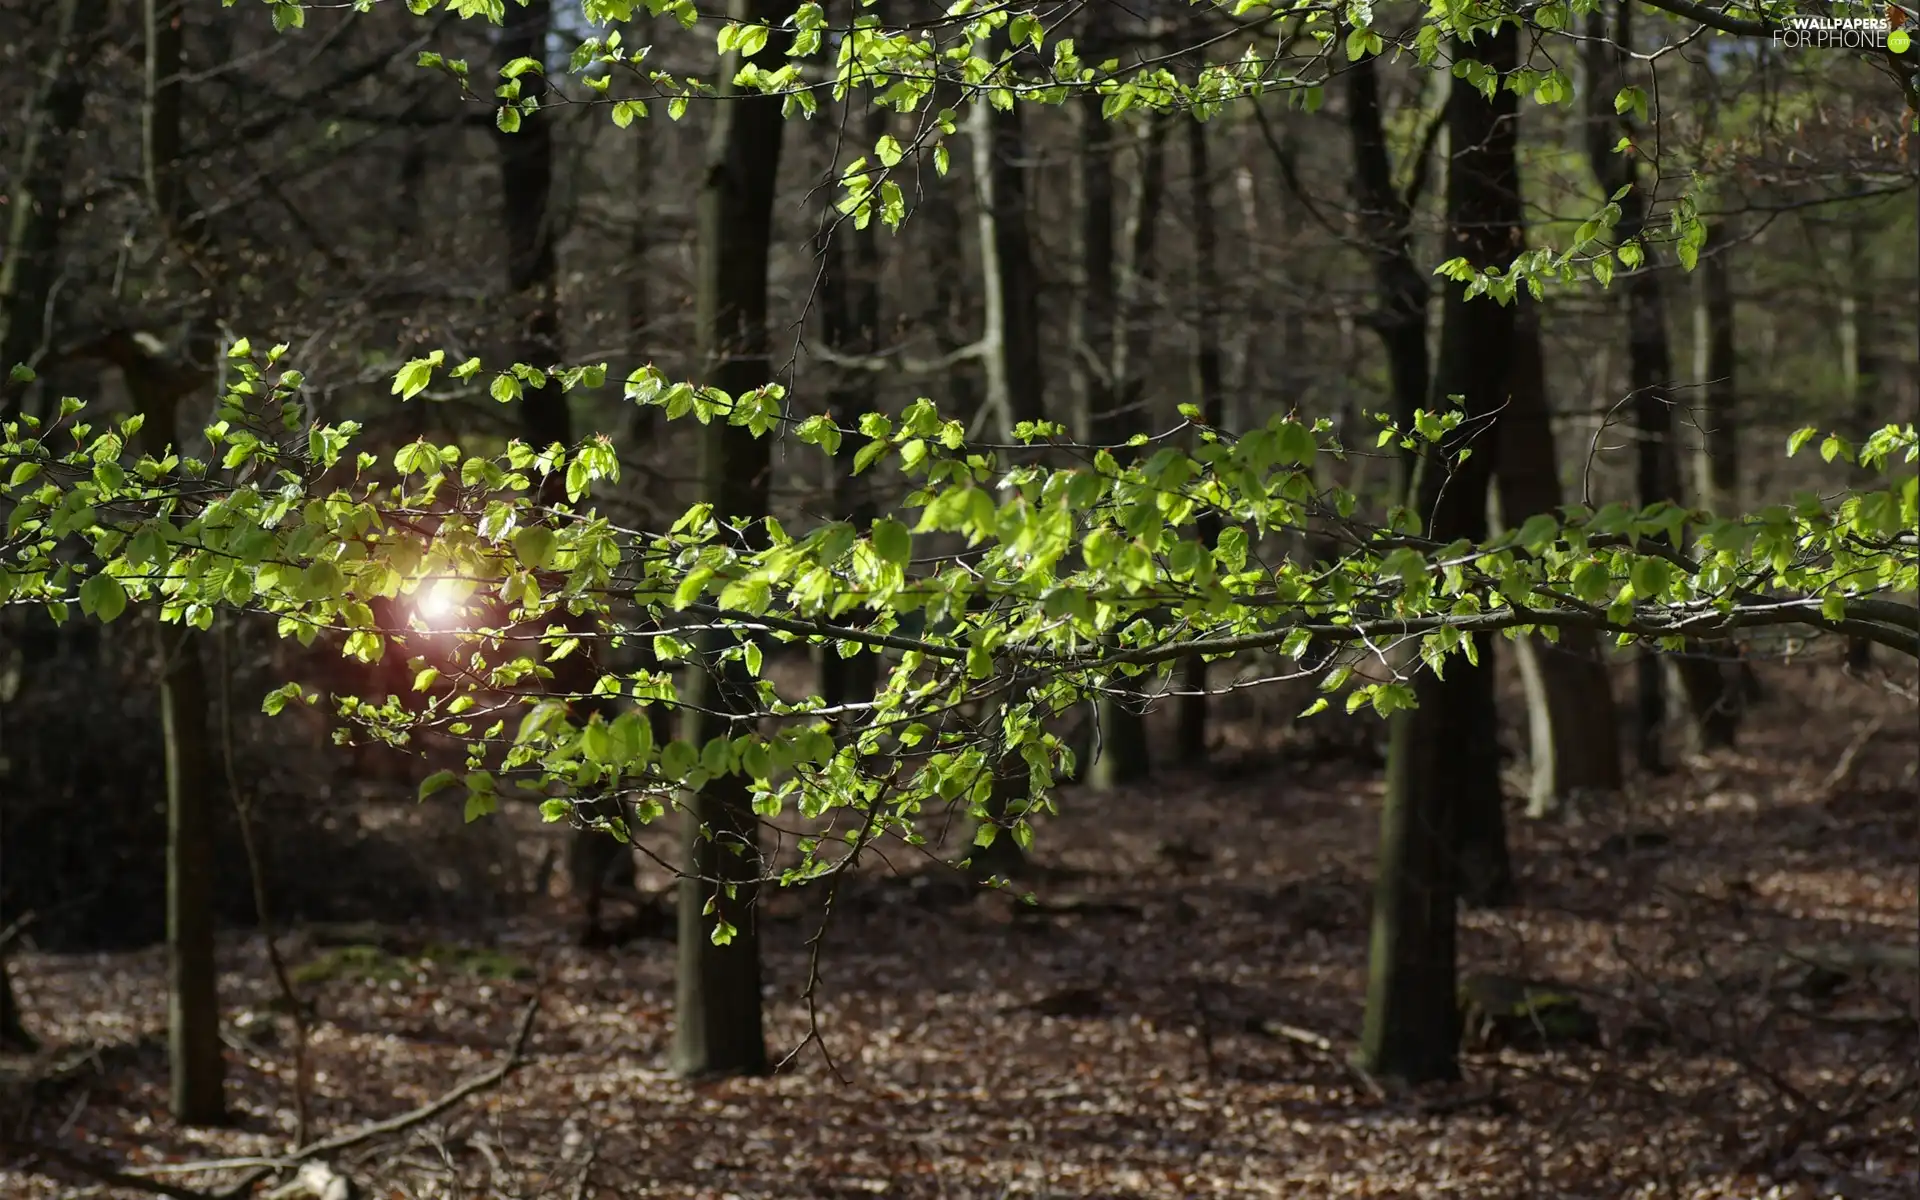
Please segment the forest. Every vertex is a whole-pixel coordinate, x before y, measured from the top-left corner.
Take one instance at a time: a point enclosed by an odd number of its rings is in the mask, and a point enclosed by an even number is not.
[[[206,1200],[588,1200],[617,1197],[1910,1197],[1920,1183],[1920,10],[1899,0],[26,0],[0,18],[0,1197]]]

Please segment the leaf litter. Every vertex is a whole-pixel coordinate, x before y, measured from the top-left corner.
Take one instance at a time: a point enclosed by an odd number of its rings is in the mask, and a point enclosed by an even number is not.
[[[763,920],[769,1050],[777,1057],[819,1035],[774,1077],[689,1084],[671,1077],[672,945],[656,940],[591,951],[573,946],[554,906],[475,927],[414,932],[418,945],[308,971],[312,1117],[321,1139],[418,1106],[500,1062],[530,1001],[540,1006],[518,1071],[434,1118],[342,1151],[333,1164],[372,1197],[1193,1197],[1888,1197],[1908,1195],[1920,1172],[1915,1123],[1919,1005],[1920,819],[1914,801],[1917,736],[1908,705],[1833,674],[1779,671],[1737,750],[1691,759],[1670,778],[1637,780],[1619,800],[1547,822],[1511,818],[1520,905],[1462,915],[1461,970],[1549,981],[1599,1016],[1601,1045],[1468,1046],[1461,1083],[1407,1089],[1369,1077],[1350,1062],[1362,1009],[1378,773],[1340,760],[1247,766],[1226,776],[1170,773],[1109,795],[1070,791],[1041,835],[1037,912],[1000,893],[969,895],[938,874],[852,876],[836,904],[810,1018],[805,988],[818,903],[772,891]],[[163,1185],[213,1196],[245,1173],[195,1164],[283,1155],[293,1123],[289,1034],[258,938],[235,934],[222,948],[233,1128],[180,1130],[166,1116],[163,954],[14,955],[15,986],[47,1051],[8,1068],[1,1194],[26,1198],[139,1196],[22,1149],[43,1144]]]

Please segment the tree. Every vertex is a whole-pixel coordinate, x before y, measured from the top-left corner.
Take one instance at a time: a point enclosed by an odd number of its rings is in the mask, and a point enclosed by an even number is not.
[[[165,741],[168,819],[167,882],[169,989],[169,1041],[173,1115],[186,1124],[217,1124],[225,1121],[223,1046],[220,1039],[212,887],[216,867],[212,833],[213,768],[208,715],[209,694],[199,636],[192,624],[160,629],[161,714]],[[187,268],[212,283],[219,277],[208,253],[207,226],[185,186],[181,118],[186,76],[182,52],[184,7],[180,0],[145,0],[146,98],[143,113],[144,153],[148,199],[173,251]],[[145,423],[142,427],[151,457],[164,458],[176,436],[178,403],[206,382],[213,357],[213,314],[202,309],[190,315],[184,365],[172,367],[134,338],[117,340],[118,363]]]
[[[756,822],[748,781],[738,774],[718,772],[687,795],[687,866],[680,885],[675,1068],[681,1075],[762,1074],[768,1066],[762,1024],[759,942],[754,905],[761,873]],[[698,215],[700,267],[696,295],[698,342],[707,382],[745,406],[757,403],[754,392],[770,375],[766,305],[772,214],[784,125],[779,98],[742,92],[716,109]],[[771,463],[763,413],[753,418],[761,429],[728,421],[712,424],[701,439],[700,475],[703,500],[749,546],[766,543],[755,523],[765,521]],[[750,646],[718,630],[700,639],[701,663],[687,673],[682,736],[701,747],[736,736],[736,721],[755,712],[756,700],[744,653]],[[794,0],[734,0],[734,20],[778,28],[794,14]],[[785,50],[777,36],[741,63],[768,71],[783,65]]]
[[[1216,307],[1220,284],[1216,219],[1211,194],[1211,175],[1206,125],[1196,116],[1187,124],[1186,139],[1189,174],[1189,200],[1193,216],[1194,252],[1191,283],[1192,301],[1196,315],[1192,363],[1193,395],[1203,424],[1216,429],[1224,426],[1224,386],[1217,329],[1219,317]],[[1176,736],[1177,755],[1182,762],[1191,766],[1205,761],[1208,751],[1208,665],[1205,656],[1193,655],[1186,660],[1181,674],[1185,694],[1180,698]],[[1222,528],[1219,519],[1203,519],[1198,528],[1199,539],[1210,546],[1217,544]]]
[[[1145,323],[1141,318],[1140,297],[1149,274],[1162,191],[1160,122],[1152,120],[1141,157],[1142,167],[1124,228],[1128,244],[1124,264],[1117,257],[1114,216],[1115,186],[1113,139],[1101,96],[1089,91],[1078,100],[1081,298],[1077,335],[1080,384],[1089,436],[1124,462],[1133,454],[1125,445],[1135,432],[1144,432],[1140,400]],[[1129,694],[1126,676],[1115,676],[1096,708],[1098,747],[1086,778],[1094,790],[1106,790],[1146,778],[1150,764],[1146,726],[1138,698]],[[1091,54],[1103,55],[1113,39],[1102,9],[1089,10],[1083,41]]]
[[[1021,112],[1016,105],[1001,110],[990,103],[971,106],[968,129],[975,180],[985,327],[982,340],[983,404],[995,417],[1003,441],[1013,442],[1018,425],[1046,420],[1037,287],[1027,212],[1025,150]],[[1008,832],[1017,792],[1022,790],[1021,761],[1004,742],[989,768],[990,792],[973,848],[966,854],[965,866],[977,879],[1017,878],[1026,871],[1025,849]],[[1005,729],[1009,718],[1031,695],[1017,680],[1005,703],[989,708],[983,727]]]
[[[1636,255],[1619,296],[1626,318],[1632,407],[1637,449],[1636,488],[1642,506],[1678,502],[1681,495],[1673,398],[1669,386],[1673,376],[1662,276]],[[1639,239],[1648,222],[1649,207],[1636,161],[1615,149],[1622,138],[1631,146],[1636,132],[1629,115],[1614,116],[1604,95],[1624,87],[1623,68],[1632,45],[1630,18],[1633,0],[1616,0],[1610,29],[1604,8],[1596,8],[1588,17],[1587,67],[1591,81],[1588,153],[1595,176],[1620,209],[1619,228],[1624,241]],[[1707,747],[1732,744],[1739,710],[1720,665],[1696,649],[1671,659],[1702,743]],[[1665,771],[1666,657],[1643,652],[1637,666],[1636,748],[1639,765],[1650,771]]]
[[[1415,706],[1392,717],[1374,904],[1368,1000],[1362,1050],[1368,1069],[1415,1082],[1456,1077],[1455,916],[1456,895],[1491,904],[1505,899],[1512,886],[1502,827],[1490,639],[1462,634],[1462,658],[1415,675]],[[1416,469],[1413,492],[1434,544],[1486,539],[1486,498],[1496,459],[1492,439],[1474,436],[1503,400],[1503,365],[1512,351],[1513,315],[1508,305],[1451,290],[1446,299],[1432,410],[1443,410],[1452,396],[1462,397],[1459,425],[1442,446],[1446,460],[1425,459]],[[1451,160],[1447,176],[1448,246],[1473,274],[1509,261],[1518,247],[1519,210],[1515,161],[1517,109],[1512,93],[1502,90],[1487,98],[1470,82],[1457,78],[1447,109]],[[1495,71],[1512,71],[1518,56],[1518,32],[1509,26],[1455,45],[1458,57],[1477,57]]]
[[[820,301],[822,342],[839,355],[869,357],[877,353],[881,318],[881,261],[875,229],[855,229],[852,223],[836,219],[836,210],[828,203],[815,243],[821,262]],[[829,708],[871,700],[876,686],[881,658],[872,652],[845,657],[829,646],[819,649],[819,695]],[[832,512],[836,518],[851,521],[856,528],[870,528],[880,512],[871,480],[861,478],[855,468],[856,445],[846,441],[832,468]],[[838,426],[855,428],[862,416],[878,407],[873,371],[843,371],[828,394],[828,413]],[[886,134],[886,110],[874,105],[859,125],[870,145]]]
[[[1571,798],[1616,794],[1622,785],[1620,738],[1611,686],[1598,642],[1589,630],[1559,631],[1555,640],[1532,636],[1515,640],[1514,650],[1527,698],[1531,769],[1528,815],[1543,817]],[[1508,379],[1506,408],[1494,425],[1498,442],[1497,501],[1504,523],[1523,532],[1529,519],[1537,515],[1554,522],[1564,499],[1557,473],[1559,460],[1548,407],[1538,303],[1520,296],[1516,302],[1514,342]]]

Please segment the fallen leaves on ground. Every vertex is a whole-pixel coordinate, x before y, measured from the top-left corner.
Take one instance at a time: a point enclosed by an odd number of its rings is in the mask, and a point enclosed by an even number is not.
[[[802,1047],[781,1075],[692,1085],[669,1075],[673,950],[659,941],[594,952],[573,947],[556,912],[535,912],[477,929],[413,931],[425,950],[311,971],[313,1117],[322,1136],[423,1103],[498,1060],[528,999],[541,998],[526,1065],[503,1085],[396,1139],[374,1139],[337,1162],[372,1197],[1148,1197],[1907,1196],[1915,1179],[1916,971],[1907,968],[1920,902],[1914,722],[1857,681],[1779,671],[1739,750],[1695,759],[1670,778],[1640,781],[1613,806],[1513,827],[1522,904],[1464,916],[1461,968],[1553,982],[1600,1016],[1604,1045],[1471,1051],[1460,1083],[1405,1091],[1349,1065],[1362,1006],[1378,776],[1330,762],[1215,778],[1170,773],[1116,794],[1070,793],[1042,836],[1041,911],[1022,914],[1011,898],[861,875],[838,898],[811,1017],[803,995],[818,905],[777,897],[765,914],[769,1039],[776,1055]],[[58,1083],[10,1101],[30,1114],[20,1132],[134,1174],[207,1159],[278,1155],[291,1129],[289,1022],[270,1015],[275,993],[258,940],[235,935],[224,960],[234,1129],[181,1131],[165,1118],[163,954],[17,955],[15,980],[32,1022],[67,1068]],[[136,1195],[9,1153],[0,1193],[24,1197]],[[215,1190],[238,1177],[233,1172],[154,1174],[179,1187]],[[1886,959],[1855,968],[1807,960],[1839,946]]]

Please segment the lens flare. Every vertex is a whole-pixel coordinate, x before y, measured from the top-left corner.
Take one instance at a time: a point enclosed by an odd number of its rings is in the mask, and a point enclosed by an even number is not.
[[[458,606],[447,588],[442,584],[436,584],[417,595],[414,605],[415,615],[429,627],[440,627],[446,625],[457,614]]]

